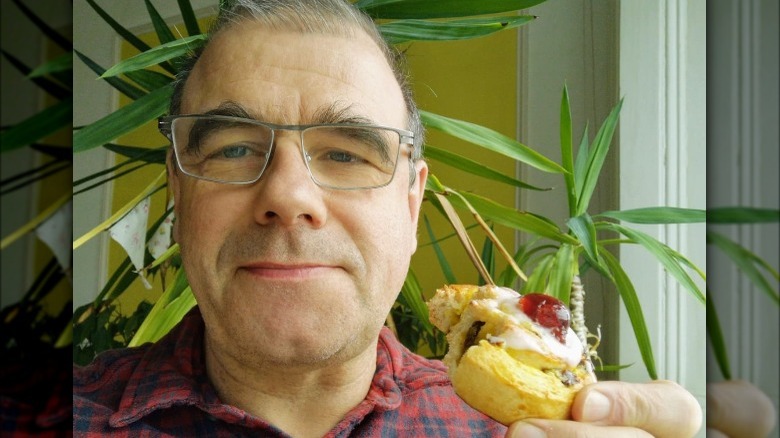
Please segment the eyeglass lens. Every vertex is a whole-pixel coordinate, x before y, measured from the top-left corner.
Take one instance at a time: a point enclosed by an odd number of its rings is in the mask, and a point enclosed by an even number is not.
[[[212,116],[208,117],[180,117],[173,120],[172,135],[176,156],[183,171],[193,176],[219,182],[251,182],[257,180],[262,174],[271,158],[275,131],[271,127],[236,118]],[[398,133],[390,129],[360,126],[313,126],[301,130],[300,138],[306,163],[315,182],[319,185],[338,188],[365,188],[385,185],[392,180],[400,145]]]

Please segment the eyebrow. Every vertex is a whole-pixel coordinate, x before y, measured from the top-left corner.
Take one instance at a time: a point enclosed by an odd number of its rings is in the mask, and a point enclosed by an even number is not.
[[[327,106],[322,106],[316,111],[307,125],[335,124],[358,125],[362,124],[377,125],[375,121],[367,117],[353,112],[352,105],[346,105],[340,102],[335,102]],[[222,102],[218,107],[201,114],[233,117],[264,122],[263,118],[253,115],[242,105],[231,100]],[[188,149],[198,149],[200,140],[212,132],[226,127],[225,121],[218,122],[201,120],[195,123],[190,130]],[[385,161],[391,161],[390,148],[385,139],[372,132],[349,129],[347,135],[365,141],[379,151]]]
[[[301,125],[334,124],[365,124],[378,125],[378,123],[369,117],[354,112],[352,105],[348,105],[340,102],[336,102],[329,105],[318,108],[313,114],[310,120]],[[268,118],[252,113],[242,105],[232,100],[222,102],[218,107],[201,114],[206,115],[217,115],[244,118],[273,124]]]
[[[225,120],[214,120],[203,119],[195,121],[189,131],[186,149],[192,151],[199,151],[201,141],[213,132],[238,124],[240,122],[229,122]],[[244,107],[232,101],[228,101],[223,103],[218,107],[202,114],[207,115],[214,115],[234,117],[246,119],[251,119],[251,117]]]

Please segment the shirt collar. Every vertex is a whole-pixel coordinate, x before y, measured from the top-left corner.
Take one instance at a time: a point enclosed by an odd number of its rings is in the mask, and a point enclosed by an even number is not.
[[[206,374],[203,345],[204,325],[199,309],[195,307],[163,338],[147,349],[132,374],[121,398],[119,408],[109,419],[111,427],[124,427],[158,410],[176,406],[190,405],[218,418],[233,423],[246,422],[251,415],[235,407],[223,404],[220,400]],[[388,328],[382,327],[377,346],[377,366],[371,386],[365,399],[356,409],[364,415],[374,409],[385,411],[397,409],[402,403],[402,381],[404,348]]]

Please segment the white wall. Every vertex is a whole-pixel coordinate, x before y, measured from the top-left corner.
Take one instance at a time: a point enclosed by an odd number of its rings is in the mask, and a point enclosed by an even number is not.
[[[709,151],[708,206],[713,207],[737,205],[778,209],[780,201],[778,174],[780,142],[778,134],[780,115],[778,99],[779,55],[778,4],[777,0],[751,0],[747,1],[717,1],[710,5],[709,12],[711,28],[708,32],[708,66],[709,92],[708,115]],[[777,334],[780,309],[736,270],[733,263],[718,251],[710,250],[708,254],[709,279],[728,349],[733,377],[749,380],[764,390],[778,408],[780,339]],[[780,264],[780,225],[776,223],[750,226],[712,226],[713,230],[728,236],[766,260],[776,270]],[[708,373],[712,380],[721,380],[713,358],[708,364]],[[771,436],[777,437],[780,429],[776,426]]]
[[[625,0],[621,2],[620,93],[627,98],[620,124],[621,151],[620,158],[621,209],[660,205],[706,209],[706,8],[704,0],[668,0],[653,2]],[[659,377],[678,381],[696,396],[703,406],[705,399],[705,306],[695,299],[640,248],[625,246],[621,253],[621,260],[630,276],[634,278],[650,333]],[[694,263],[703,268],[706,261],[704,224],[653,226],[642,229],[689,257]],[[621,312],[621,364],[640,361],[627,315]],[[622,380],[643,381],[648,378],[643,370],[633,367],[621,372]]]
[[[558,114],[561,88],[566,80],[573,104],[574,136],[578,139],[585,121],[590,121],[591,137],[619,97],[625,98],[616,139],[598,193],[590,212],[595,213],[610,208],[623,209],[663,205],[705,209],[705,174],[705,95],[705,6],[703,0],[657,1],[624,0],[619,2],[567,0],[550,0],[532,10],[540,18],[527,27],[521,43],[521,140],[552,157],[559,157]],[[678,380],[703,403],[705,387],[705,308],[669,278],[645,250],[624,245],[620,250],[620,259],[636,286],[651,335],[659,377]],[[604,323],[601,345],[621,364],[636,364],[620,373],[621,380],[648,381],[648,376],[638,352],[631,325],[622,309],[618,321],[616,307],[605,301],[597,310],[614,314],[598,316]],[[690,256],[698,266],[705,266],[704,225],[641,228]],[[537,194],[522,192],[519,207],[561,218],[566,216],[564,193],[552,201],[549,193]],[[606,285],[586,279],[587,303],[603,293],[615,295]],[[556,178],[529,173],[523,176],[538,184],[552,183],[563,185]]]

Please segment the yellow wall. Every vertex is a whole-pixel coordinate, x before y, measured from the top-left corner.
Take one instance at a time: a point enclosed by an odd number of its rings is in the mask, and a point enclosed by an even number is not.
[[[407,52],[417,99],[420,108],[450,117],[474,122],[498,131],[510,137],[515,137],[516,125],[516,31],[507,31],[484,38],[458,42],[416,43],[408,45]],[[514,188],[476,178],[433,161],[429,161],[430,170],[446,185],[487,196],[505,205],[514,205]],[[514,175],[514,161],[434,131],[429,131],[427,143],[436,147],[453,151],[484,163],[509,175]],[[426,293],[431,293],[445,282],[421,218],[419,233],[420,247],[414,257],[412,266]],[[162,166],[148,166],[143,171],[121,178],[115,187],[112,207],[114,211],[127,203],[162,170]],[[477,271],[468,260],[457,238],[450,238],[441,244],[449,258],[459,282],[477,282]],[[118,140],[118,144],[160,146],[168,142],[156,131],[156,123],[151,122],[141,129]],[[133,291],[120,299],[124,313],[131,313],[141,299],[155,300],[161,291],[159,279],[155,279],[154,289],[148,292],[137,280],[132,287]],[[439,238],[452,233],[452,229],[439,212],[425,204],[422,211],[429,219]],[[123,249],[112,240],[109,273],[113,271],[126,256]],[[153,200],[149,223],[160,215],[166,202],[165,193],[159,192]],[[497,229],[498,236],[511,252],[513,244],[513,233],[505,229]],[[479,250],[486,235],[478,230],[472,230],[471,235]],[[159,42],[152,32],[140,37],[149,44],[155,45]],[[138,52],[126,43],[122,48],[123,58]],[[465,226],[473,224],[474,220],[467,214],[461,214]],[[129,99],[123,97],[121,104],[129,103]]]
[[[461,41],[412,43],[407,51],[418,104],[423,109],[449,117],[474,122],[514,138],[516,133],[517,107],[516,63],[517,59],[517,31],[511,30],[478,39]],[[488,197],[504,205],[514,205],[514,188],[475,177],[429,159],[430,171],[445,185]],[[463,155],[514,177],[515,161],[433,130],[427,132],[427,144]],[[412,267],[425,293],[431,293],[445,282],[425,227],[422,221],[419,228],[419,250],[413,258]],[[479,275],[467,257],[458,239],[454,237],[442,243],[442,248],[447,255],[457,281],[463,283],[475,283]],[[438,238],[452,233],[452,228],[443,216],[429,205],[424,205],[423,214],[429,218]],[[498,237],[509,250],[513,249],[513,232],[497,228]],[[471,239],[480,251],[486,235],[476,227],[470,233]],[[460,216],[465,226],[476,223],[469,214],[461,212]],[[496,263],[500,269],[504,263]]]

